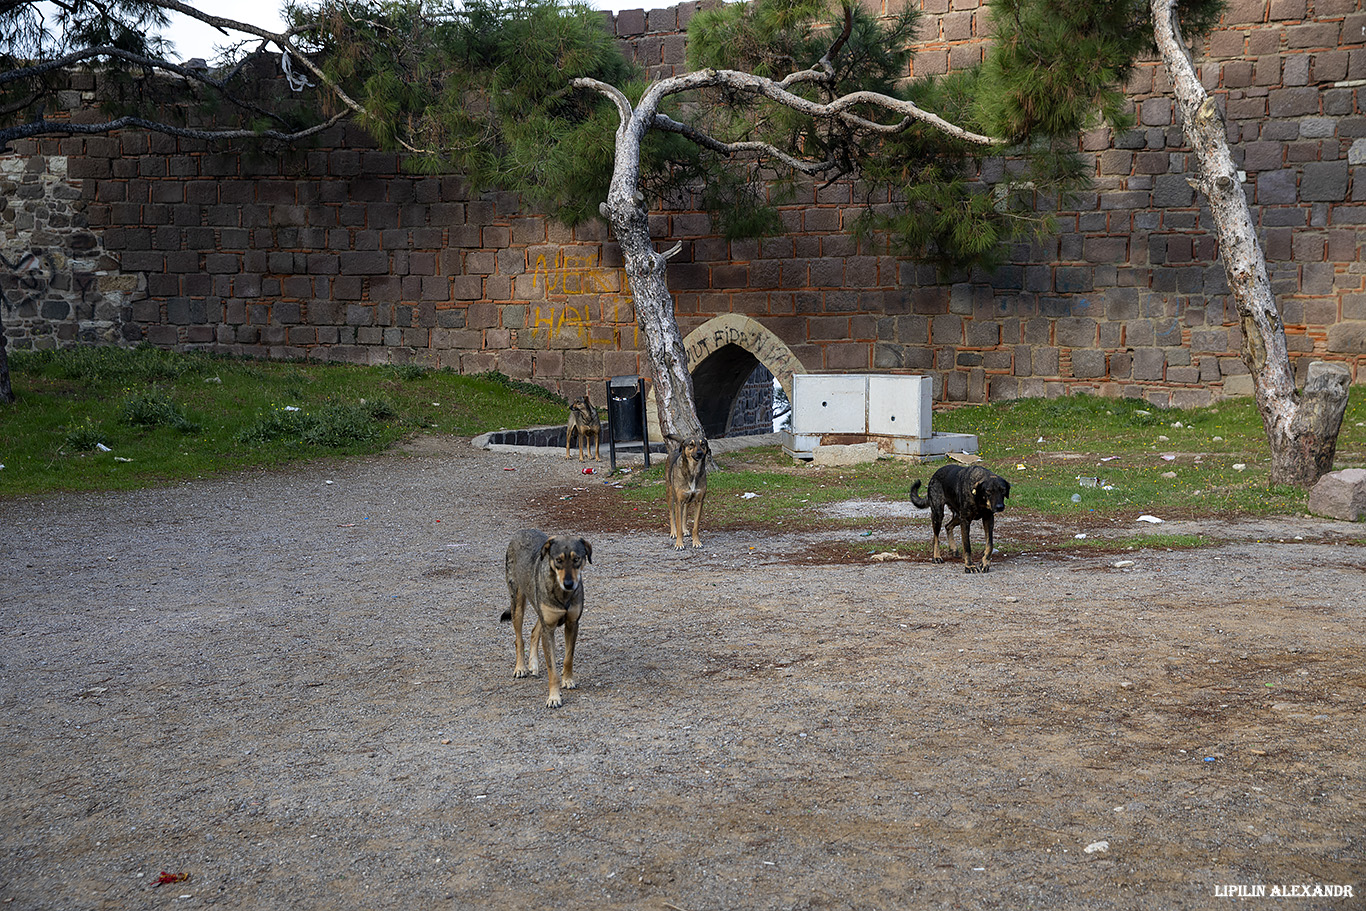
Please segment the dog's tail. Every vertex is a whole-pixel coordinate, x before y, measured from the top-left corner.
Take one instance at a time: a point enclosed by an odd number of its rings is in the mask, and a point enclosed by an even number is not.
[[[928,508],[930,505],[928,498],[920,496],[918,492],[921,485],[921,480],[916,480],[912,485],[909,492],[909,496],[914,506],[921,509]]]

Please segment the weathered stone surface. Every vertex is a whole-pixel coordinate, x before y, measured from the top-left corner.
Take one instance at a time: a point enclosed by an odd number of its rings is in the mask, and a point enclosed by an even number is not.
[[[813,451],[812,466],[847,466],[872,463],[879,459],[879,449],[876,441],[856,444],[819,446]]]
[[[1350,521],[1357,521],[1366,515],[1366,469],[1346,469],[1325,474],[1311,490],[1308,501],[1308,509],[1312,514]]]

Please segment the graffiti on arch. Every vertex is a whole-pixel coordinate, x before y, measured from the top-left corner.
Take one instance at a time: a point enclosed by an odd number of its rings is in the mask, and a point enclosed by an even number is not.
[[[792,396],[792,375],[806,372],[797,356],[775,334],[753,319],[739,314],[732,313],[713,318],[692,331],[684,340],[690,371],[696,371],[701,362],[729,346],[736,346],[749,352],[774,375],[788,396]]]

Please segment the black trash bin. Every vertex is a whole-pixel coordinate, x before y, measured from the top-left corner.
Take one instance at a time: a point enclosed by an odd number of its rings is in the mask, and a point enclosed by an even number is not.
[[[611,473],[616,471],[616,442],[642,441],[645,468],[650,466],[650,450],[647,422],[644,380],[637,375],[614,376],[607,382],[608,414],[608,430]]]

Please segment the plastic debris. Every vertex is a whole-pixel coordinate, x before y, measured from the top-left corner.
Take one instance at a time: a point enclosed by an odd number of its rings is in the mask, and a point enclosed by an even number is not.
[[[591,475],[595,473],[595,469],[591,467],[585,467],[581,472],[586,475]]]
[[[1097,477],[1083,477],[1079,476],[1077,479],[1079,482],[1079,486],[1086,488],[1093,488],[1100,485],[1100,479]]]
[[[759,496],[757,493],[747,492],[741,495],[741,499],[751,499],[755,498]]]
[[[96,445],[96,450],[103,452],[108,452],[112,451],[111,448],[99,441]]]
[[[1076,539],[1083,539],[1087,538],[1087,533],[1079,533],[1073,536]]]
[[[1108,841],[1103,840],[1092,843],[1084,848],[1084,853],[1088,854],[1099,853],[1104,853],[1108,851],[1110,846]]]
[[[133,460],[129,458],[116,456],[113,457],[115,462],[131,463]]]
[[[1231,467],[1237,471],[1244,471],[1247,467],[1245,463],[1236,463]]]
[[[284,411],[293,412],[297,412],[301,410],[298,406],[287,405],[289,406],[284,406]]]
[[[162,870],[155,884],[156,886],[178,883],[187,881],[190,877],[190,873],[170,873]]]
[[[1073,494],[1071,498],[1071,502],[1076,503],[1080,503],[1082,499],[1080,494]]]
[[[1133,566],[1135,561],[1131,560],[1121,560],[1113,563],[1112,566],[1116,568],[1124,568]]]
[[[1145,514],[1138,517],[1137,521],[1150,523],[1153,524],[1162,524],[1164,520],[1148,514]]]
[[[1164,454],[1160,457],[1165,461],[1175,461],[1176,456],[1172,454]]]

